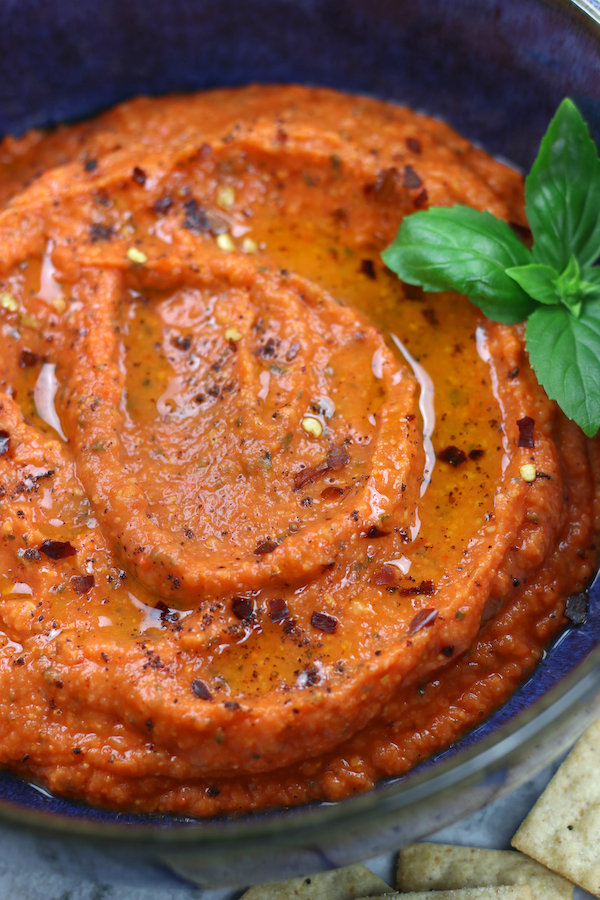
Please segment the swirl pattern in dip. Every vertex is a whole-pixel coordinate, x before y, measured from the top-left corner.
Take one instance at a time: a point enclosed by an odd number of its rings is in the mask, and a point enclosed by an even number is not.
[[[524,227],[521,178],[439,123],[391,105],[321,90],[256,87],[187,97],[132,101],[89,123],[4,142],[0,224],[0,316],[4,351],[0,367],[0,684],[0,761],[61,791],[100,804],[203,815],[346,796],[405,769],[456,738],[511,693],[561,624],[566,596],[586,587],[595,565],[597,448],[549,402],[529,369],[519,328],[491,324],[456,295],[426,295],[397,281],[378,260],[403,215],[430,204],[468,203]]]

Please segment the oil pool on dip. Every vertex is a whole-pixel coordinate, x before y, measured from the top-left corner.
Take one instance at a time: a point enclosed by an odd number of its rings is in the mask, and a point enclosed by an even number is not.
[[[431,205],[469,204],[525,228],[522,179],[441,123],[400,107],[331,91],[293,87],[254,87],[126,103],[90,122],[2,142],[0,212],[0,762],[54,791],[110,807],[204,815],[343,798],[407,770],[470,729],[511,694],[563,626],[567,595],[584,590],[595,568],[598,449],[546,399],[528,365],[521,328],[492,324],[459,295],[423,293],[398,281],[379,260],[404,215]]]

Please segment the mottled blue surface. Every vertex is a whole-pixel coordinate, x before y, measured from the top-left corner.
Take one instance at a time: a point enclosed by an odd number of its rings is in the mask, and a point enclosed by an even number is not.
[[[600,30],[566,2],[538,0],[231,0],[126,0],[0,0],[0,133],[20,133],[27,128],[85,116],[133,95],[258,82],[303,82],[368,93],[406,103],[449,120],[458,129],[490,150],[527,167],[535,154],[541,136],[560,99],[567,94],[600,100]],[[600,590],[592,591],[589,620],[584,627],[566,630],[533,676],[510,702],[463,743],[472,744],[525,708],[580,662],[600,639]],[[191,823],[172,817],[140,817],[89,809],[78,804],[48,797],[8,773],[0,773],[0,797],[30,809],[118,824],[154,823],[157,827],[184,827]]]

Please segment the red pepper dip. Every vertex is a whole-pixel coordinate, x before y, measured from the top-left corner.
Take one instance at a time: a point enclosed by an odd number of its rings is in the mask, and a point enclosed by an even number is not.
[[[132,100],[88,123],[3,141],[0,150],[0,321],[3,351],[0,363],[0,763],[57,791],[98,805],[203,816],[347,797],[403,772],[455,740],[501,704],[532,670],[550,639],[563,627],[566,598],[584,591],[596,566],[598,448],[547,399],[529,367],[521,329],[487,322],[462,296],[426,294],[397,280],[379,260],[404,215],[426,206],[465,203],[525,228],[522,178],[438,122],[392,104],[302,87],[251,87],[189,96]]]

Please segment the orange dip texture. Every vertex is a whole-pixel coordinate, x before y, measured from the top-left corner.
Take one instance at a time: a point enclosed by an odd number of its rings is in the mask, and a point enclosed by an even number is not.
[[[585,589],[595,568],[598,448],[547,399],[528,366],[520,328],[489,323],[462,296],[425,294],[398,281],[379,260],[404,215],[429,205],[469,204],[524,227],[522,178],[437,121],[382,102],[300,87],[252,87],[190,96],[128,102],[88,123],[4,141],[0,149],[0,328],[0,762],[58,791],[105,806],[206,815],[345,797],[410,768],[475,725],[515,690],[561,627],[566,596]],[[534,420],[532,441],[516,425],[527,416]],[[533,462],[538,477],[527,483],[519,470]]]

